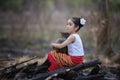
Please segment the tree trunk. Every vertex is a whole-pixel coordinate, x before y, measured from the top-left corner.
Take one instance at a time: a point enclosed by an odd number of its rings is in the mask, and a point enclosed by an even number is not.
[[[109,13],[108,4],[108,0],[98,0],[99,2],[99,7],[100,19],[99,23],[100,25],[98,29],[97,42],[97,54],[103,55],[106,56],[111,56],[112,51],[111,42],[111,29],[109,21]]]

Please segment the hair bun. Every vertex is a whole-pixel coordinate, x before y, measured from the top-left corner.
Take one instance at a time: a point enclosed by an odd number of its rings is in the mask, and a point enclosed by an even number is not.
[[[81,25],[85,25],[86,24],[86,20],[84,18],[80,18],[80,23]]]

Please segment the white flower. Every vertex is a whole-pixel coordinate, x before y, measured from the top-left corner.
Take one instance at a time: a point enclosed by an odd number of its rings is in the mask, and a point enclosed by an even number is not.
[[[81,25],[85,25],[86,21],[83,17],[82,19],[81,17],[80,22]]]

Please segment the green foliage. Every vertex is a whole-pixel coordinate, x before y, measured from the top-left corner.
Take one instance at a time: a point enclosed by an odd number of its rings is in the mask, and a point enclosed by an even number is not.
[[[74,12],[80,11],[80,9],[81,7],[86,8],[93,8],[93,0],[66,0],[66,4],[67,4],[71,11],[76,11]]]
[[[109,11],[112,12],[120,12],[120,0],[108,0],[109,4],[108,3],[109,9]],[[98,1],[100,0],[91,0],[94,4],[94,5],[98,6]]]
[[[80,11],[81,6],[82,7],[90,9],[96,8],[97,7],[94,7],[98,5],[98,1],[100,0],[66,0],[64,1],[65,3],[68,7],[70,11],[76,11],[74,12]],[[19,11],[23,10],[24,6],[23,8],[23,2],[24,4],[25,0],[0,0],[0,10],[5,11],[9,11],[10,10],[15,11]],[[120,12],[120,8],[119,10],[120,4],[120,0],[109,0],[109,5],[110,9],[109,7],[110,11],[115,12]],[[53,9],[54,5],[53,7],[54,4],[53,0],[47,0],[46,3],[48,7],[52,7]],[[32,0],[28,1],[30,2]]]
[[[110,11],[115,12],[120,12],[120,0],[110,0],[109,8],[110,6],[109,10],[110,8]]]
[[[47,0],[46,2],[47,8],[50,8],[48,9],[54,8],[54,4],[53,0]]]
[[[22,10],[23,6],[22,5],[24,0],[0,0],[0,8],[2,11],[6,11],[10,10],[14,11],[18,11]]]

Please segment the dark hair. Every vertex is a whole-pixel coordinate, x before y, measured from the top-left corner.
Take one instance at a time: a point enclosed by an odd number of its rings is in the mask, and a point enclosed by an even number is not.
[[[78,17],[72,17],[71,19],[77,28],[78,25],[79,27],[76,32],[78,32],[79,31],[81,27],[82,27],[84,26],[80,23],[80,19],[82,18]]]

